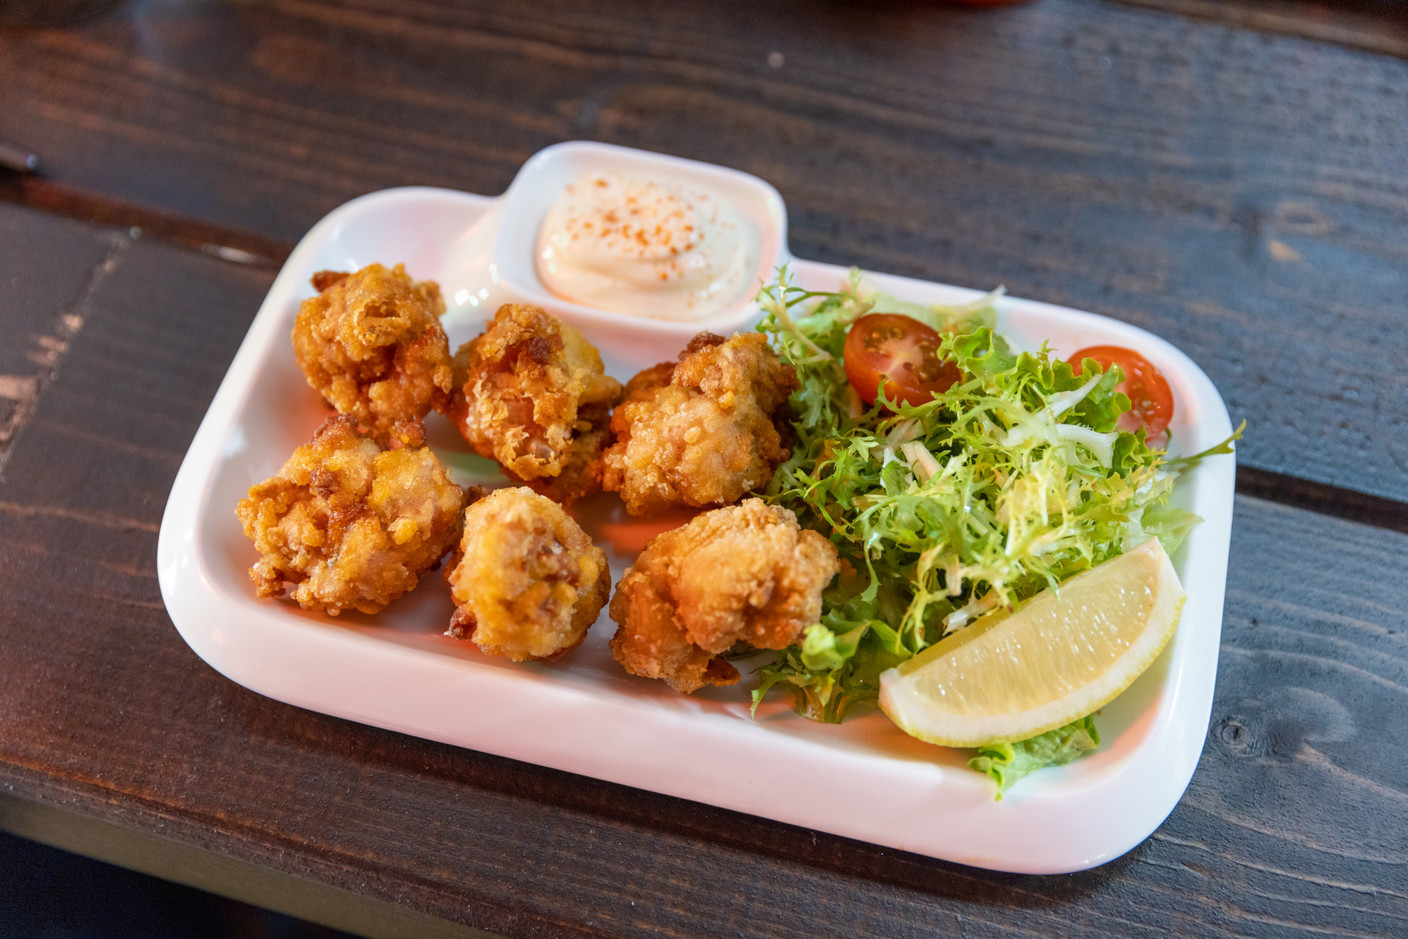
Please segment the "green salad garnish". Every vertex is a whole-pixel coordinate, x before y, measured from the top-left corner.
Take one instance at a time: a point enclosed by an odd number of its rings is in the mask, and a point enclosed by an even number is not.
[[[996,293],[961,308],[926,307],[867,292],[857,271],[839,292],[811,292],[792,286],[785,271],[759,297],[766,315],[760,326],[782,359],[795,367],[802,386],[791,398],[794,439],[791,457],[778,469],[763,497],[795,512],[801,524],[828,536],[839,551],[843,570],[825,593],[823,619],[763,668],[752,706],[778,687],[792,693],[797,712],[820,721],[840,721],[851,708],[877,698],[879,675],[992,609],[1018,609],[1029,597],[1156,535],[1171,554],[1198,517],[1169,504],[1177,474],[1189,461],[1171,462],[1139,432],[1120,431],[1116,424],[1131,402],[1115,389],[1122,376],[1117,368],[1080,374],[1046,349],[1017,353],[994,330]],[[859,317],[877,311],[904,313],[940,331],[939,356],[959,365],[959,381],[919,406],[889,398],[883,385],[875,405],[865,405],[847,379],[842,352],[848,329]],[[1003,786],[1037,766],[1067,761],[1099,741],[1092,722],[1086,718],[1058,731],[982,753],[971,762]],[[1228,452],[1234,436],[1212,452]]]

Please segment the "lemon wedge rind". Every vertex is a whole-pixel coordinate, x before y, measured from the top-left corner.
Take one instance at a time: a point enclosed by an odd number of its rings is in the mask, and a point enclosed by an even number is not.
[[[1063,582],[1058,589],[1043,592],[1014,614],[984,618],[880,676],[880,707],[904,732],[931,743],[957,748],[1023,740],[1057,728],[1096,711],[1114,699],[1154,662],[1176,630],[1185,598],[1177,574],[1157,538]]]

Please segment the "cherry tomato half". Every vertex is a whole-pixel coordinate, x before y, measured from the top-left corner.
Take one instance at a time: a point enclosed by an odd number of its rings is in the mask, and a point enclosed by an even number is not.
[[[882,381],[888,398],[914,405],[924,404],[959,380],[961,373],[954,363],[937,358],[940,333],[915,319],[900,314],[874,313],[859,318],[849,329],[844,346],[844,366],[850,383],[865,402],[870,405],[877,399]]]
[[[1130,397],[1132,409],[1121,416],[1118,426],[1120,430],[1135,431],[1141,426],[1146,427],[1146,438],[1152,440],[1165,431],[1174,413],[1174,401],[1170,386],[1160,371],[1138,352],[1123,347],[1106,345],[1088,347],[1075,353],[1069,360],[1079,375],[1083,359],[1094,359],[1106,371],[1113,365],[1118,365],[1126,378],[1115,388]]]

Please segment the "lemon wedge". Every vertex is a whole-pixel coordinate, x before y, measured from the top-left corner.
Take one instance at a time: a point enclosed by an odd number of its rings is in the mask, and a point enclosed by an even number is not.
[[[906,733],[937,745],[968,747],[1023,740],[1064,725],[1101,708],[1129,686],[1156,658],[1176,629],[1185,595],[1171,561],[1156,538],[1102,563],[1038,595],[1014,614],[999,612],[982,617],[966,629],[944,639],[880,677],[880,707]]]

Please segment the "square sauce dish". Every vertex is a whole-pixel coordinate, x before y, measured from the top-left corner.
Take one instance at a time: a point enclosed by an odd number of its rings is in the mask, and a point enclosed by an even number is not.
[[[746,173],[705,163],[599,143],[567,142],[544,149],[526,162],[487,220],[455,247],[442,289],[451,303],[483,310],[491,294],[507,293],[519,301],[548,309],[586,333],[607,358],[654,356],[656,361],[672,359],[697,332],[708,331],[725,336],[753,327],[760,315],[755,295],[788,259],[785,205],[774,187]]]

